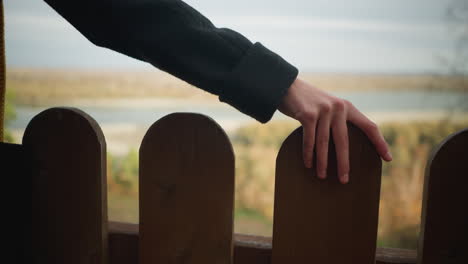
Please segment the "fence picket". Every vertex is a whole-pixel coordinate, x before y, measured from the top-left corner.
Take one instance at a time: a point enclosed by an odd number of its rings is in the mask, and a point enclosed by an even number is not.
[[[301,263],[318,263],[337,264],[348,263],[373,264],[375,260],[381,172],[381,162],[372,145],[362,132],[349,124],[350,158],[350,181],[345,186],[339,183],[336,173],[336,161],[333,143],[330,144],[328,172],[328,177],[325,181],[317,179],[315,170],[305,168],[302,161],[302,128],[298,128],[284,142],[277,158],[275,193],[272,264]]]
[[[234,190],[234,157],[230,142],[223,130],[211,119],[200,114],[182,113],[175,113],[160,119],[147,131],[140,148],[140,178],[139,182],[140,224],[140,264],[157,263],[188,263],[195,264],[218,263],[231,263],[232,255],[232,245]]]
[[[421,223],[421,231],[418,252],[418,263],[429,264],[437,263],[460,264],[468,263],[468,197],[466,191],[468,184],[468,128],[448,137],[433,153],[426,168],[423,198],[423,205]]]
[[[31,229],[31,195],[30,172],[28,153],[22,145],[6,143],[0,142],[0,174],[2,177],[2,186],[16,191],[12,192],[7,192],[3,197],[9,200],[3,204],[3,209],[4,214],[3,216],[4,226],[7,226],[2,235],[3,240],[8,242],[3,247],[3,251],[6,259],[15,259],[14,263],[31,263],[31,243],[30,239]]]
[[[96,122],[89,116],[80,110],[71,108],[53,108],[44,111],[34,117],[26,129],[23,139],[23,145],[31,152],[32,158],[32,252],[33,263],[68,263],[84,264],[107,263],[107,211],[106,188],[106,169],[105,160],[106,146],[103,134]]]

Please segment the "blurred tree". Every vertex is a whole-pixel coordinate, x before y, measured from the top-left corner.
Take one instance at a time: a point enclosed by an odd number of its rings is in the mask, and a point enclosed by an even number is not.
[[[15,141],[13,136],[9,130],[8,131],[8,126],[10,122],[16,118],[16,113],[14,105],[14,94],[10,91],[7,90],[5,101],[5,111],[4,124],[5,130],[4,141],[7,142],[13,143]]]
[[[439,87],[445,87],[462,92],[458,102],[453,107],[449,113],[449,116],[453,116],[454,111],[468,111],[468,1],[464,0],[452,0],[446,9],[445,16],[449,30],[453,37],[453,45],[450,54],[446,54],[438,57],[438,59],[445,69],[444,75],[451,78],[439,78],[434,84]]]
[[[446,17],[448,22],[450,26],[450,29],[454,35],[455,39],[453,50],[453,53],[450,60],[445,61],[448,67],[449,73],[456,75],[463,76],[468,76],[468,1],[464,0],[453,0],[448,7],[446,13]],[[465,91],[467,90],[467,81],[464,77],[462,84]]]
[[[7,92],[6,96],[6,100],[5,119],[5,123],[7,124],[16,118],[16,112],[13,104],[14,96],[12,92]]]

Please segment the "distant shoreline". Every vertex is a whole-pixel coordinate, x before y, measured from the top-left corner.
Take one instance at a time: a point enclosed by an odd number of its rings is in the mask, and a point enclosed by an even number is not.
[[[119,156],[127,154],[130,149],[138,147],[149,125],[141,125],[133,123],[127,120],[117,123],[99,123],[105,135],[109,152]],[[442,111],[420,112],[415,111],[403,113],[373,112],[366,113],[369,118],[380,125],[391,123],[430,122],[437,122],[447,118],[447,113]],[[216,120],[219,124],[228,134],[234,132],[240,127],[252,124],[258,124],[252,119],[244,120]],[[460,113],[450,117],[452,122],[468,122],[468,117]],[[25,129],[15,128],[17,129],[9,129],[18,141],[22,138]],[[276,116],[271,122],[286,122],[297,123],[297,122],[284,116]]]
[[[156,98],[163,99],[189,99],[206,102],[218,102],[217,97],[161,71],[150,71],[146,70],[140,71],[107,70],[103,71],[85,70],[30,69],[21,69],[15,68],[7,70],[7,91],[12,94],[17,104],[38,106],[56,104],[65,101],[88,100]],[[451,76],[414,74],[361,74],[339,73],[301,73],[299,77],[320,88],[330,91],[400,91],[404,90],[439,91],[459,91],[468,92],[468,76]]]

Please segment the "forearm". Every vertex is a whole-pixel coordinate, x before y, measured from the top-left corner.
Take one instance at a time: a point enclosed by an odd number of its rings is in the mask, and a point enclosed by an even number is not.
[[[154,0],[150,1],[136,0],[109,0],[79,1],[45,0],[91,41],[98,46],[109,48],[140,60],[145,61],[200,88],[217,95],[224,101],[262,122],[269,120],[289,87],[297,75],[297,69],[259,43],[253,44],[240,34],[228,29],[215,27],[208,19],[180,0]]]

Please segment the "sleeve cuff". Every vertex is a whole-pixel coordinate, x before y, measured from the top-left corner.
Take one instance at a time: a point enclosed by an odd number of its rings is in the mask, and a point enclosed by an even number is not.
[[[269,50],[259,43],[255,43],[246,53],[238,64],[225,80],[219,99],[220,101],[228,103],[242,112],[250,116],[263,123],[269,122],[286,92],[297,76],[298,72],[297,68],[290,64],[278,55]]]

